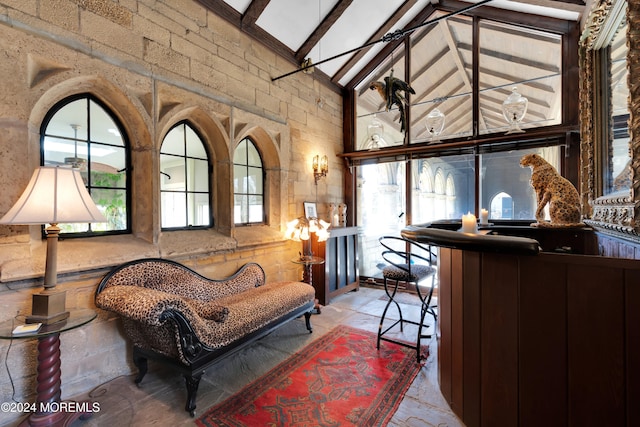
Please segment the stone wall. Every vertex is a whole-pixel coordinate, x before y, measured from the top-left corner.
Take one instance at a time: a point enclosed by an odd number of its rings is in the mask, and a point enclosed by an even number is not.
[[[303,213],[302,202],[316,200],[311,164],[314,154],[329,156],[329,175],[318,182],[317,199],[320,216],[326,214],[326,204],[342,202],[342,162],[334,155],[342,151],[342,101],[340,95],[324,88],[311,76],[301,73],[274,82],[270,79],[293,70],[295,66],[192,0],[0,0],[0,99],[0,216],[16,201],[40,161],[40,127],[45,116],[55,103],[74,94],[90,92],[104,102],[124,125],[131,146],[133,207],[132,234],[60,241],[58,257],[59,287],[66,290],[68,308],[94,307],[93,295],[100,278],[113,266],[135,258],[158,256],[181,261],[208,277],[225,277],[250,260],[263,264],[269,280],[300,279],[301,269],[289,261],[301,250],[298,243],[282,240],[285,222]],[[213,192],[215,226],[212,230],[160,232],[158,151],[165,133],[177,122],[187,119],[194,122],[210,146],[214,161]],[[86,326],[62,335],[62,398],[87,391],[119,375],[131,374],[130,352],[114,317],[100,311],[97,319]],[[39,226],[0,226],[0,322],[30,311],[30,294],[39,291],[44,271],[45,244]],[[263,154],[268,183],[268,225],[242,228],[233,226],[230,161],[236,143],[250,135]],[[14,392],[17,401],[34,401],[36,346],[35,340],[13,340],[7,359],[13,385],[6,374],[0,375],[0,396],[7,402]],[[11,421],[17,414],[0,414],[0,425]],[[10,341],[0,339],[0,354],[6,354]],[[324,103],[315,102],[321,90]]]

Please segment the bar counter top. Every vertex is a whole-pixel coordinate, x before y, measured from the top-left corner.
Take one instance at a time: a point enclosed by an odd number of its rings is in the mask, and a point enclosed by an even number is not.
[[[541,252],[567,253],[587,255],[599,254],[596,235],[593,229],[587,226],[571,227],[540,227],[531,225],[533,220],[494,220],[486,225],[478,224],[478,231],[474,233],[465,233],[458,231],[461,227],[461,220],[440,220],[432,222],[407,226],[401,231],[401,235],[408,239],[435,246],[453,249],[459,249],[482,252],[504,253],[522,255],[535,255]]]
[[[502,253],[529,255],[536,255],[540,250],[538,241],[530,238],[506,235],[492,235],[490,230],[479,230],[478,233],[465,233],[446,229],[417,226],[409,226],[401,231],[401,235],[405,238],[429,245],[454,249],[459,249],[472,251]]]

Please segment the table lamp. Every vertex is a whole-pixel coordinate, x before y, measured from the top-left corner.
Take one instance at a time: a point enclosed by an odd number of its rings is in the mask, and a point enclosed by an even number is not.
[[[65,319],[70,315],[65,307],[66,291],[55,290],[57,282],[57,244],[60,231],[57,223],[72,223],[107,222],[106,218],[98,209],[88,192],[78,170],[66,167],[50,167],[44,166],[35,170],[28,185],[16,203],[0,220],[0,224],[50,224],[46,229],[47,242],[44,290],[33,295],[32,314],[26,318],[26,323],[36,323],[51,324]]]

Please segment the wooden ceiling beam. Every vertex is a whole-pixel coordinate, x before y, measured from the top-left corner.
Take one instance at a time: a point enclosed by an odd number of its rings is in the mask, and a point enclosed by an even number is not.
[[[400,40],[388,42],[378,54],[364,67],[356,74],[346,86],[348,88],[353,88],[359,84],[377,67],[388,57],[389,57],[394,50],[403,42],[403,39]],[[428,3],[422,11],[408,24],[402,30],[406,30],[422,23],[426,21],[436,10],[431,3]],[[344,68],[351,62],[347,62],[343,68]]]
[[[242,17],[242,27],[249,26],[254,26],[257,20],[267,6],[270,2],[270,0],[252,0],[249,5]]]
[[[295,53],[296,58],[299,64],[305,59],[314,46],[318,44],[321,39],[342,15],[351,4],[353,0],[340,0],[315,29]]]
[[[394,28],[399,21],[417,2],[417,0],[408,0],[403,3],[381,26],[367,41],[365,44],[371,43],[377,40],[380,40]],[[346,75],[352,67],[354,67],[366,54],[373,46],[368,47],[360,50],[351,56],[347,62],[336,72],[332,79],[336,83]]]

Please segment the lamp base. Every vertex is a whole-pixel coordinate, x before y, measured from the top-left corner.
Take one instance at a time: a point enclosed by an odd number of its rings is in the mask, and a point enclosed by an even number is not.
[[[69,312],[65,310],[66,291],[49,290],[45,290],[32,296],[32,314],[26,317],[25,323],[41,323],[47,325],[67,319],[69,316]]]

